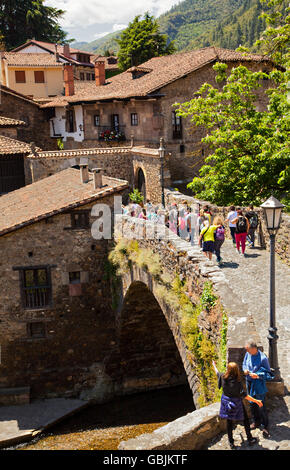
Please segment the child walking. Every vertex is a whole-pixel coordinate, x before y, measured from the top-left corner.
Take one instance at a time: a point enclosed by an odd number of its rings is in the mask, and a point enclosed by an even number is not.
[[[255,403],[260,407],[263,406],[262,402],[253,398],[245,393],[242,384],[241,375],[237,364],[233,362],[228,363],[226,372],[223,374],[219,372],[214,361],[213,362],[213,366],[218,378],[218,386],[223,389],[221,400],[220,413],[220,417],[227,420],[227,428],[228,438],[231,449],[236,449],[233,437],[233,429],[234,421],[243,421],[249,445],[253,445],[258,440],[251,435],[250,423],[243,402],[243,398]]]

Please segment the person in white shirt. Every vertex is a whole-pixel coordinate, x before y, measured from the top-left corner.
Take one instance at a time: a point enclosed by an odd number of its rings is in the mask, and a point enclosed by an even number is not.
[[[231,234],[234,246],[236,243],[235,239],[236,223],[232,223],[233,220],[237,218],[237,211],[235,210],[235,206],[230,206],[230,211],[227,217],[227,221],[228,221]]]

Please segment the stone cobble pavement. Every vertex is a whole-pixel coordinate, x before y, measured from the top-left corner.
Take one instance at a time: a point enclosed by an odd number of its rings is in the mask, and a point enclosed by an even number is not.
[[[221,256],[222,260],[221,270],[229,282],[235,296],[240,302],[243,309],[248,311],[252,316],[265,353],[268,355],[268,339],[267,339],[269,323],[269,297],[270,257],[268,251],[257,248],[252,249],[246,248],[246,256],[239,255],[231,242],[226,240],[222,248]],[[290,350],[289,346],[290,330],[290,268],[276,256],[276,319],[277,333],[279,337],[278,342],[278,357],[281,375],[285,384],[289,390],[290,384]]]
[[[269,414],[270,438],[264,438],[261,429],[255,429],[252,433],[259,441],[253,446],[248,446],[244,428],[240,423],[236,425],[233,435],[237,450],[290,450],[290,397],[289,393],[290,379],[289,339],[290,335],[290,268],[276,256],[276,324],[278,331],[278,356],[281,375],[286,387],[287,396],[267,398],[267,406]],[[233,293],[241,303],[241,310],[251,313],[265,353],[268,354],[269,300],[269,289],[270,257],[268,251],[257,248],[251,249],[247,248],[245,257],[239,254],[231,242],[226,240],[222,248],[222,263],[220,268],[230,285]],[[209,450],[230,450],[227,435],[223,433],[213,439],[205,449]]]
[[[290,450],[290,416],[289,412],[290,408],[290,395],[283,397],[273,397],[267,404],[269,415],[269,431],[270,435],[268,438],[264,438],[261,429],[256,429],[252,431],[252,435],[258,439],[257,443],[251,446],[248,445],[245,433],[244,427],[239,424],[235,427],[233,434],[234,442],[237,450],[286,450]],[[230,450],[227,434],[219,434],[203,449],[207,450]]]

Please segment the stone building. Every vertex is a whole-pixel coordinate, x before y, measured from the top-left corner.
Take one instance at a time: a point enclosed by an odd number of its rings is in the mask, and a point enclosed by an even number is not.
[[[213,66],[217,61],[227,63],[229,72],[232,67],[242,64],[254,71],[262,70],[267,71],[273,68],[273,63],[263,56],[252,54],[246,56],[238,52],[214,47],[210,47],[199,50],[153,58],[137,67],[133,67],[124,72],[109,79],[105,79],[105,63],[101,61],[95,63],[95,81],[90,83],[72,82],[67,96],[58,97],[41,106],[45,109],[51,109],[51,135],[61,135],[66,149],[72,148],[91,147],[111,145],[126,145],[133,135],[136,145],[158,147],[160,137],[164,137],[166,146],[171,151],[170,168],[173,181],[191,179],[198,171],[208,151],[200,144],[204,133],[200,128],[192,128],[188,120],[182,120],[176,115],[174,104],[190,100],[202,84],[208,82],[217,87]],[[257,105],[262,109],[266,104],[266,97],[260,93]],[[265,87],[270,85],[264,82]]]
[[[104,278],[105,266],[110,240],[93,238],[91,230],[93,222],[97,220],[98,213],[91,212],[95,203],[112,208],[114,204],[114,196],[122,196],[128,188],[127,182],[119,179],[106,177],[97,172],[89,172],[86,164],[80,170],[71,168],[0,197],[0,249],[1,253],[0,300],[0,335],[1,353],[0,376],[1,400],[5,398],[5,391],[16,394],[18,388],[30,387],[31,397],[66,395],[75,396],[99,383],[101,397],[103,390],[107,390],[108,375],[112,375],[119,365],[109,358],[114,357],[115,333],[113,327],[114,317],[112,312],[109,280]]]
[[[52,150],[57,148],[57,138],[50,138],[50,123],[49,121],[50,115],[49,111],[42,110],[38,103],[24,95],[13,90],[1,84],[0,115],[3,117],[14,119],[18,122],[17,126],[13,126],[15,130],[13,131],[10,130],[8,135],[6,127],[1,126],[0,131],[1,135],[10,136],[24,142],[29,143],[34,142],[36,146],[45,149]]]
[[[160,204],[162,200],[162,187],[168,187],[171,183],[169,164],[170,157],[169,153],[165,150],[163,161],[160,157],[160,153],[157,149],[132,146],[128,147],[95,148],[55,151],[41,151],[35,148],[25,159],[25,179],[26,185],[47,177],[55,173],[71,167],[77,167],[83,163],[88,164],[89,170],[97,167],[103,169],[105,175],[127,180],[131,190],[135,187],[141,191],[146,201],[147,198],[156,204]]]
[[[25,157],[31,153],[31,148],[28,144],[11,138],[6,136],[0,135],[0,196],[16,189],[23,187],[25,184]],[[4,128],[6,131],[7,118],[0,118],[0,133],[2,130],[1,122],[6,122]],[[10,130],[15,132],[15,127],[11,127]]]

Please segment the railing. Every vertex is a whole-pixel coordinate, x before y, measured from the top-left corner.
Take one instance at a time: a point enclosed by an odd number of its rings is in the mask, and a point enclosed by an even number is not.
[[[51,290],[50,287],[38,287],[36,288],[24,288],[24,307],[33,309],[36,308],[40,308],[48,306],[50,303],[51,294]]]
[[[126,140],[125,131],[125,126],[123,125],[116,125],[114,126],[98,126],[98,140],[103,141],[124,141]]]

